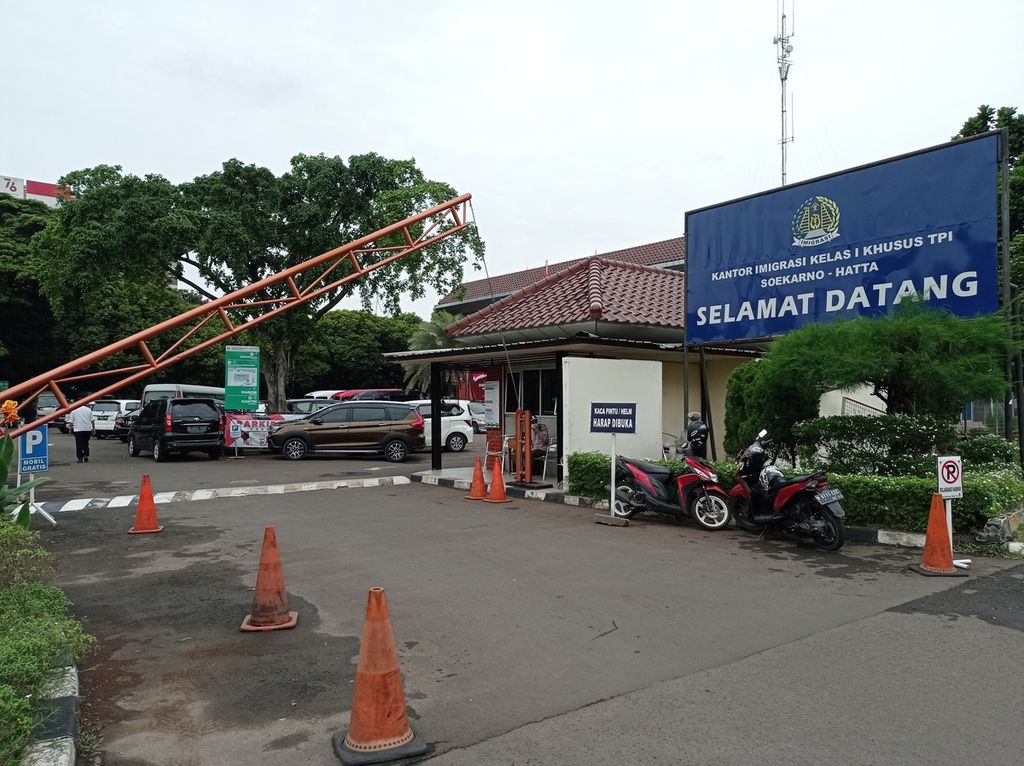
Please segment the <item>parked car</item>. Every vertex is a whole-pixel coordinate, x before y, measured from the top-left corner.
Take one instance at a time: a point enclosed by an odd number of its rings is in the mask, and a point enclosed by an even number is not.
[[[36,408],[36,417],[41,417],[50,414],[59,408],[59,403],[55,395],[51,392],[45,391],[38,396],[35,402]]]
[[[335,399],[349,399],[355,401],[371,400],[376,401],[407,401],[409,398],[404,389],[396,388],[387,388],[383,389],[371,389],[359,390],[349,395],[335,395]]]
[[[306,418],[272,424],[267,444],[272,450],[279,451],[289,460],[300,460],[310,454],[331,453],[369,452],[381,453],[390,462],[404,462],[411,452],[425,447],[424,421],[418,410],[406,403],[378,402],[341,402],[312,414]]]
[[[118,437],[123,443],[127,443],[129,434],[141,408],[137,408],[117,416],[114,422],[114,429],[112,435]]]
[[[469,402],[462,400],[456,401],[444,399],[441,403],[441,439],[445,449],[455,452],[463,451],[467,445],[473,441],[474,431],[472,419],[469,410]],[[429,421],[432,416],[431,402],[427,399],[408,402],[417,408],[425,421]],[[430,448],[432,444],[432,437],[431,422],[426,422],[424,426],[425,436],[425,447]]]
[[[474,432],[478,434],[482,434],[486,432],[486,409],[483,402],[469,401],[468,407],[473,423]]]
[[[160,462],[175,453],[187,453],[191,451],[204,451],[212,460],[221,457],[224,447],[224,415],[218,400],[198,398],[153,399],[140,410],[128,436],[129,456],[136,457],[144,450],[151,451],[155,461]]]
[[[307,417],[320,410],[333,405],[335,402],[326,398],[298,398],[296,399],[288,399],[286,403],[286,411],[283,413],[287,419],[295,419],[303,417]]]
[[[92,403],[96,437],[100,439],[115,435],[116,427],[116,419],[129,411],[141,408],[141,400],[117,399],[101,399]]]

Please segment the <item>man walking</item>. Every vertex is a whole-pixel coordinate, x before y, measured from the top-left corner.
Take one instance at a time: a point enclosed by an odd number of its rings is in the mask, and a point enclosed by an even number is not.
[[[77,463],[89,462],[89,443],[91,435],[95,432],[95,423],[92,410],[88,405],[82,404],[69,413],[70,428],[74,435],[76,446]]]

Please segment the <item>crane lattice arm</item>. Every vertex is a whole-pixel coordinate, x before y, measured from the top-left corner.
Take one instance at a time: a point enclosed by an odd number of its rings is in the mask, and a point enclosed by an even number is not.
[[[19,407],[32,402],[44,391],[51,390],[59,404],[58,409],[10,431],[12,437],[61,416],[73,409],[61,389],[62,384],[102,377],[120,376],[115,382],[79,400],[75,406],[103,397],[267,320],[439,241],[470,226],[467,213],[471,194],[465,194],[441,204],[188,311],[0,392],[0,401],[20,398]],[[83,373],[83,369],[123,352],[139,352],[143,363],[111,370]],[[224,328],[213,337],[191,346],[185,345],[199,330],[211,322],[219,322]],[[161,354],[154,355],[146,342],[158,337],[172,339],[181,333]],[[284,296],[267,298],[257,295],[264,289],[275,285],[285,288]],[[405,243],[392,246],[378,246],[377,242],[393,234],[402,234]],[[361,259],[369,255],[383,255],[378,261],[363,266]],[[415,236],[411,227],[421,223],[423,231]],[[343,266],[352,269],[341,277]],[[251,315],[254,308],[263,310],[257,315]]]

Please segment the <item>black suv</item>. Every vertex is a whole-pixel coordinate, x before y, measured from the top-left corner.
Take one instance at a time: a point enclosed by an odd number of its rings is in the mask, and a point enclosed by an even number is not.
[[[175,398],[150,401],[140,410],[128,436],[128,449],[131,456],[136,457],[144,450],[152,451],[154,460],[160,462],[173,453],[186,453],[192,451],[202,451],[207,453],[211,459],[217,459],[222,455],[224,447],[224,419],[217,400],[197,398]]]

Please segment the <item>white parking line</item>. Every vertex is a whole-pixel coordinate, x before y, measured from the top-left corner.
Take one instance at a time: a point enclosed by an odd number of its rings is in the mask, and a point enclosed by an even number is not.
[[[113,498],[109,503],[107,507],[125,507],[131,504],[131,502],[135,499],[135,495],[130,495],[126,496],[118,496]]]

